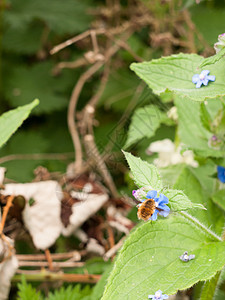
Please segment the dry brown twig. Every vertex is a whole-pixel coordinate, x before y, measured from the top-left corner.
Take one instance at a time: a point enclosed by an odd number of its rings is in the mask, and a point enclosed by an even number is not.
[[[53,262],[50,251],[48,250],[50,249],[46,249],[45,252],[46,257],[47,261],[47,264],[46,264],[49,268],[50,271],[54,270],[53,269]],[[43,263],[41,262],[34,262],[37,263]],[[31,262],[27,262],[29,266],[29,263],[31,263]]]
[[[82,74],[80,78],[76,84],[73,90],[68,109],[68,125],[71,136],[73,141],[75,152],[75,156],[74,171],[76,174],[80,172],[82,168],[83,159],[82,156],[82,148],[75,120],[75,115],[76,107],[80,94],[85,83],[91,76],[95,73],[119,50],[119,46],[118,45],[114,45],[108,49],[105,54],[105,58],[103,62],[102,60],[96,62],[93,66],[89,68],[86,72]],[[99,98],[99,96],[93,100],[91,101],[96,103],[96,102]],[[125,35],[127,39],[131,34],[132,33],[129,33]]]
[[[44,267],[49,267],[49,270],[53,271],[54,269],[63,268],[84,267],[83,266],[86,264],[83,262],[70,262],[66,261],[62,262],[54,262],[53,260],[50,266],[49,262],[41,261],[19,261],[19,267],[39,267],[37,268]]]
[[[82,148],[79,136],[75,122],[75,111],[77,102],[82,89],[86,81],[99,69],[100,69],[103,64],[102,62],[96,62],[93,66],[89,68],[86,72],[82,74],[75,86],[73,90],[68,109],[68,114],[67,118],[69,130],[72,138],[73,143],[75,150],[75,160],[74,169],[75,173],[79,173],[82,167]]]
[[[120,248],[123,244],[124,241],[126,237],[122,237],[124,238],[120,238],[122,239],[116,244],[108,251],[104,254],[103,259],[106,261],[110,259]]]
[[[79,261],[81,258],[82,252],[74,251],[70,251],[72,252],[62,253],[52,253],[51,255],[53,260],[55,260],[68,259],[73,258],[73,261]],[[17,256],[16,254],[17,259],[21,261],[27,261],[46,260],[46,255],[42,254],[32,254],[22,255],[18,254]]]
[[[55,160],[67,160],[70,158],[74,157],[74,153],[70,152],[72,153],[44,153],[26,154],[14,154],[6,156],[0,158],[0,164],[10,161],[15,160]]]
[[[91,155],[94,160],[97,167],[98,167],[99,171],[103,177],[104,180],[111,192],[113,197],[117,198],[118,196],[117,190],[112,178],[109,172],[103,159],[100,154],[94,141],[94,136],[89,134],[84,137],[84,142],[86,146],[87,152],[90,156]]]
[[[3,209],[3,212],[0,225],[0,236],[3,235],[3,231],[5,224],[8,213],[10,208],[13,204],[14,196],[12,195],[8,197],[6,205]]]
[[[101,276],[100,275],[90,274],[66,274],[62,272],[50,272],[45,270],[41,270],[40,272],[35,271],[21,270],[17,270],[17,274],[24,274],[26,278],[27,281],[48,281],[50,282],[60,280],[67,282],[71,282],[92,283],[96,283],[100,280]],[[12,280],[15,282],[21,281],[21,275],[15,275]]]

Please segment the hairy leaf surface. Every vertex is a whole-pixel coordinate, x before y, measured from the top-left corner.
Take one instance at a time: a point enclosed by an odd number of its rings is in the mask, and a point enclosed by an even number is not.
[[[113,270],[108,281],[102,300],[118,300],[123,299],[136,300],[147,299],[149,294],[153,294],[160,289],[166,294],[170,295],[176,293],[177,290],[187,289],[199,281],[207,280],[217,273],[216,272],[222,269],[225,263],[225,258],[224,254],[225,248],[225,242],[216,241],[213,237],[208,236],[204,230],[201,230],[181,216],[177,215],[169,218],[167,221],[163,220],[152,223],[148,222],[139,227],[126,241],[118,257]],[[195,254],[195,259],[188,262],[189,263],[182,262],[179,258],[185,251],[187,251],[191,254]]]
[[[223,78],[225,67],[225,60],[223,59],[213,64],[207,66],[207,68],[210,72],[210,76],[215,74],[216,78],[215,82],[209,82],[209,84],[198,89],[195,86],[192,82],[192,78],[194,74],[200,74],[202,70],[198,67],[204,61],[204,57],[194,54],[185,54],[181,53],[179,54],[160,58],[149,62],[137,63],[133,63],[130,68],[143,80],[147,83],[154,93],[159,95],[166,91],[171,91],[176,94],[180,95],[196,101],[203,101],[208,98],[213,98],[225,95],[225,84]]]

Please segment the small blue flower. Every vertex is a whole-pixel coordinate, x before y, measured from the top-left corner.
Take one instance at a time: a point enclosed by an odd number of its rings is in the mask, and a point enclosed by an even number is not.
[[[225,183],[225,168],[221,166],[217,166],[217,170],[218,174],[217,175],[219,180],[223,183]]]
[[[148,192],[146,196],[147,199],[152,199],[155,201],[155,210],[151,217],[148,219],[153,221],[157,220],[157,216],[158,214],[164,217],[167,217],[170,211],[170,209],[166,204],[170,203],[169,202],[168,198],[165,195],[161,194],[157,198],[157,191],[153,190],[152,190]],[[146,199],[141,199],[140,201],[143,203]],[[141,205],[140,203],[139,207]]]
[[[161,290],[157,290],[159,291],[155,292],[155,295],[148,295],[148,299],[157,300],[159,300],[168,299],[168,295],[165,294],[163,295]]]
[[[209,81],[215,81],[215,76],[213,75],[207,75],[211,72],[208,70],[203,70],[200,75],[198,74],[193,75],[192,80],[193,83],[196,84],[196,88],[200,88],[202,84],[206,86],[207,86]]]

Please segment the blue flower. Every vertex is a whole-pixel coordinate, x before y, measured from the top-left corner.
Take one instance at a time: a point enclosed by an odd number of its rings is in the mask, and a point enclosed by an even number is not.
[[[221,166],[217,166],[217,170],[218,174],[217,175],[219,180],[223,183],[225,183],[225,168]]]
[[[148,295],[148,299],[157,300],[159,300],[168,299],[168,295],[165,294],[163,295],[161,290],[157,290],[159,291],[155,292],[155,295]]]
[[[213,75],[207,75],[211,72],[208,70],[203,70],[200,75],[198,74],[193,75],[192,80],[193,83],[196,84],[196,88],[200,88],[202,84],[206,86],[207,86],[209,81],[215,81],[215,76]]]
[[[146,196],[147,199],[153,199],[155,203],[155,207],[154,212],[150,218],[148,219],[153,221],[157,220],[157,216],[158,214],[164,217],[167,217],[170,211],[170,209],[166,204],[170,203],[169,202],[168,198],[165,195],[161,194],[157,198],[157,191],[153,190],[152,190],[148,192]],[[142,199],[140,200],[142,203],[146,201],[146,199]],[[140,207],[143,204],[139,204]]]

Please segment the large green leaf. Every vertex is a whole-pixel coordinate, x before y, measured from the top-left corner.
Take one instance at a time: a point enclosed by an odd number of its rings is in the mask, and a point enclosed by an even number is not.
[[[68,97],[62,89],[70,83],[75,78],[71,78],[71,73],[69,77],[67,72],[60,73],[60,76],[52,76],[52,70],[54,66],[52,62],[48,61],[49,62],[44,62],[38,63],[31,67],[22,66],[18,66],[14,68],[11,74],[5,80],[5,93],[11,105],[15,106],[27,104],[31,97],[36,97],[40,100],[40,104],[35,113],[47,113],[51,112],[55,110],[59,110],[67,106],[68,101]],[[65,78],[68,81],[65,84]]]
[[[127,152],[123,152],[125,156],[130,168],[136,184],[140,187],[151,187],[152,189],[161,190],[162,188],[162,184],[159,172],[155,166],[144,161],[139,158],[134,156],[131,154]]]
[[[161,58],[148,62],[138,63],[134,63],[131,65],[131,69],[152,88],[153,92],[159,95],[166,91],[171,91],[179,95],[184,96],[196,101],[203,101],[208,98],[214,98],[217,96],[221,96],[225,95],[225,84],[223,79],[223,75],[225,71],[225,60],[222,59],[214,64],[207,66],[207,69],[210,70],[210,74],[216,76],[215,82],[211,82],[206,86],[197,89],[192,82],[192,76],[197,73],[200,74],[201,70],[198,66],[204,61],[204,57],[194,54],[185,54],[181,53],[179,54]]]
[[[123,300],[127,299],[132,300],[138,300],[147,299],[149,294],[153,294],[160,289],[166,294],[170,295],[175,293],[179,290],[187,289],[199,281],[210,279],[218,271],[222,269],[225,263],[225,258],[224,254],[225,248],[225,242],[221,242],[206,233],[204,228],[196,227],[195,224],[178,215],[166,219],[152,223],[148,222],[138,228],[126,241],[116,261],[114,269],[109,278],[102,300]],[[185,250],[191,254],[195,254],[195,259],[186,263],[181,261],[179,257]]]
[[[161,112],[157,106],[153,105],[150,105],[137,109],[132,117],[131,124],[129,128],[127,141],[124,147],[126,148],[145,137],[149,138],[152,137],[162,121],[165,115]]]
[[[23,122],[28,116],[33,108],[39,104],[39,102],[36,98],[36,100],[29,104],[7,112],[3,114],[0,118],[0,147],[4,144],[17,129],[19,127],[20,127]]]
[[[85,12],[90,5],[89,1],[85,1],[69,0],[65,1],[63,6],[61,0],[55,0],[54,3],[50,0],[22,0],[24,1],[11,0],[10,9],[6,10],[4,17],[7,26],[14,28],[21,28],[28,25],[32,20],[41,20],[54,32],[61,34],[69,33],[73,34],[77,32],[85,30],[89,27],[89,23],[91,20],[91,15]]]

